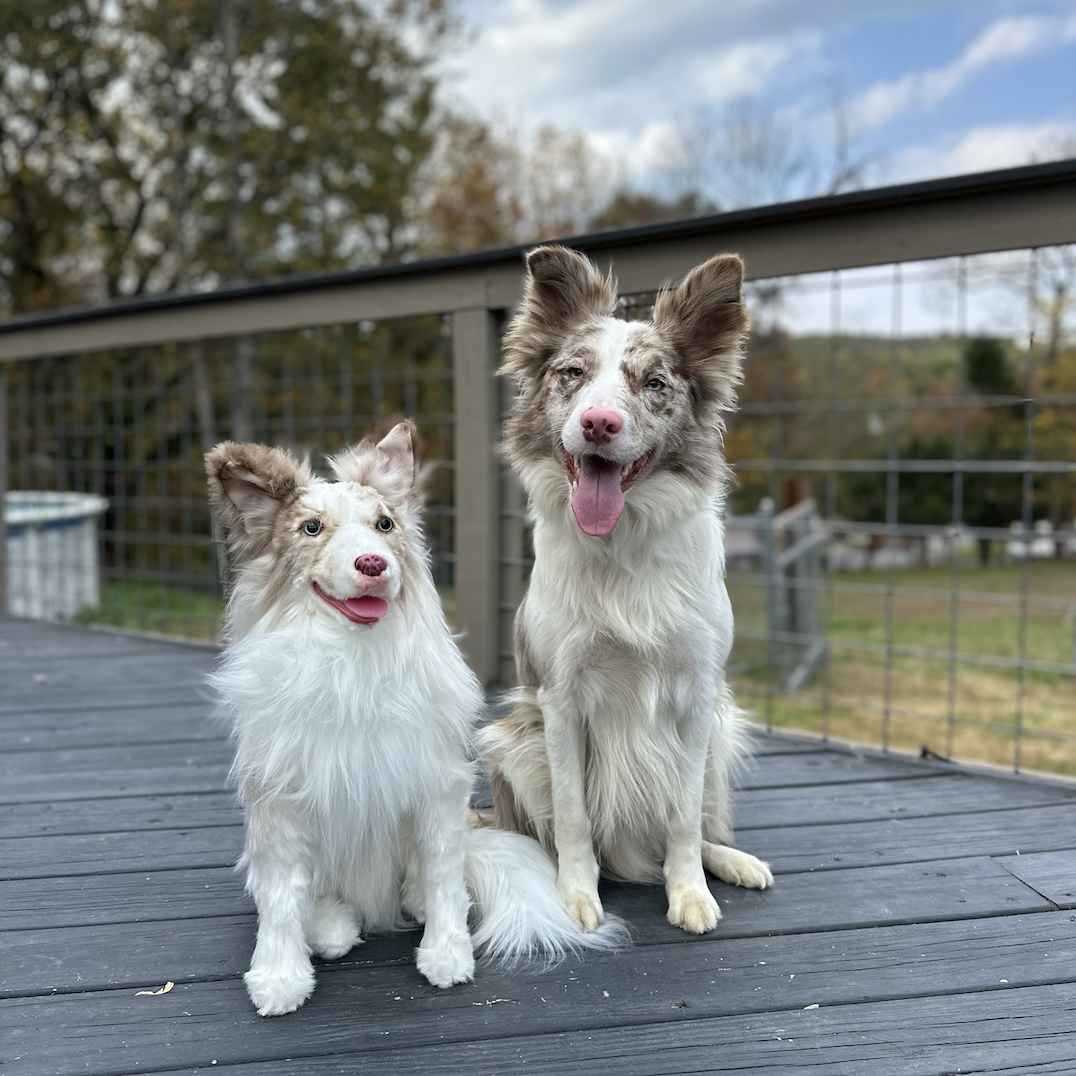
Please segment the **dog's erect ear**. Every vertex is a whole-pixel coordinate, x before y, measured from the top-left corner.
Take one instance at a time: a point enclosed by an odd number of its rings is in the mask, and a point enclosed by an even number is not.
[[[313,479],[309,469],[284,450],[261,445],[223,442],[206,454],[205,459],[211,505],[232,549],[244,556],[256,556],[269,540],[278,511],[292,504]]]
[[[691,271],[676,288],[662,292],[655,303],[653,319],[655,325],[670,341],[683,365],[683,371],[697,386],[703,401],[730,411],[735,405],[735,389],[741,382],[742,349],[749,323],[742,296],[743,264],[738,255],[726,254],[714,257]]]
[[[520,376],[537,374],[555,352],[566,333],[588,320],[611,315],[616,307],[616,288],[614,280],[602,276],[585,256],[563,246],[541,246],[530,252],[526,259],[527,274],[521,307],[505,337],[505,360],[503,371]]]
[[[397,502],[419,499],[418,484],[418,471],[414,448],[415,427],[411,420],[405,420],[394,426],[383,439],[376,443],[369,439],[332,457],[329,462],[338,479],[371,486],[379,490],[390,499]]]

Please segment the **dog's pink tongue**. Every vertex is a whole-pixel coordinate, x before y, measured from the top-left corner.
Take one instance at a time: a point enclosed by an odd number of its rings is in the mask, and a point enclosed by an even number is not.
[[[571,507],[578,524],[585,533],[592,536],[607,536],[616,526],[624,507],[624,499],[621,487],[621,468],[619,464],[594,455],[585,455],[581,457],[577,488],[571,496]]]
[[[363,617],[379,619],[386,614],[388,606],[384,599],[371,596],[362,596],[362,597],[347,599],[344,603],[351,612]]]

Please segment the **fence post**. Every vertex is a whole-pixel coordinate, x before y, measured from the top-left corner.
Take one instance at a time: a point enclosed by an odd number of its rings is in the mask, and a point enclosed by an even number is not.
[[[454,435],[454,530],[455,556],[454,575],[456,622],[463,635],[460,646],[481,683],[490,684],[498,674],[498,597],[499,555],[498,456],[499,428],[497,402],[498,394],[494,374],[499,358],[498,316],[483,307],[454,312],[452,325],[453,342],[455,430]]]
[[[6,614],[8,607],[8,596],[7,575],[8,569],[7,554],[8,550],[6,512],[6,495],[9,483],[9,417],[7,387],[7,363],[0,361],[0,615]]]

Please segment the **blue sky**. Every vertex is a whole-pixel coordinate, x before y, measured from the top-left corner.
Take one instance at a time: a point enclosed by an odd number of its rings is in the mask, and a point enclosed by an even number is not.
[[[749,97],[780,118],[805,143],[827,152],[832,142],[834,93],[838,94],[850,119],[856,153],[871,154],[870,185],[979,171],[1076,153],[1076,0],[518,0],[463,0],[463,15],[473,37],[449,62],[450,95],[470,110],[527,132],[544,123],[582,132],[644,184],[662,165],[670,131],[690,118],[715,122],[738,101]]]

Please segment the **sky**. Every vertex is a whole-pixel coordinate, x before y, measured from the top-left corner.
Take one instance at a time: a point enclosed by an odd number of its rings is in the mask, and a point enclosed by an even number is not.
[[[462,15],[471,35],[446,66],[450,97],[474,113],[528,133],[544,123],[585,134],[595,146],[619,160],[637,185],[648,186],[665,165],[670,132],[689,121],[717,126],[736,104],[749,98],[822,159],[832,157],[835,100],[840,101],[849,126],[853,156],[868,162],[864,185],[872,186],[988,170],[1076,154],[1076,0],[595,0],[462,0]],[[785,197],[812,193],[818,175],[802,178]]]

